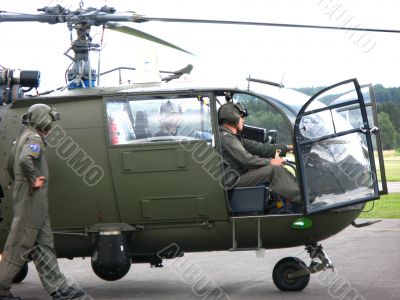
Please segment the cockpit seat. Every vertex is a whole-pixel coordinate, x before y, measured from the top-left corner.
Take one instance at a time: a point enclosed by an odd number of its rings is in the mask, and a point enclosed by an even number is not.
[[[148,119],[147,115],[145,111],[137,111],[136,113],[135,124],[134,128],[137,140],[138,139],[142,139],[150,137],[152,137],[152,135],[148,128]]]
[[[261,186],[241,187],[237,187],[229,191],[229,195],[231,210],[234,215],[257,215],[264,214],[266,210],[269,197],[269,188],[263,185]]]

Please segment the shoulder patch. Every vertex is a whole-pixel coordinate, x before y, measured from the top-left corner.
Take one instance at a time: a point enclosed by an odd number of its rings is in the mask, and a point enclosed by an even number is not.
[[[41,152],[40,151],[40,145],[36,143],[31,143],[30,145],[29,143],[29,148],[30,148],[32,152],[37,153]]]

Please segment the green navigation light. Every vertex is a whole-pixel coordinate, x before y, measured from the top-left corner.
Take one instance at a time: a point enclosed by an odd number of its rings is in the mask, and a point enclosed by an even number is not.
[[[291,227],[295,229],[307,229],[311,228],[313,224],[311,219],[306,217],[304,217],[296,219],[292,222]]]

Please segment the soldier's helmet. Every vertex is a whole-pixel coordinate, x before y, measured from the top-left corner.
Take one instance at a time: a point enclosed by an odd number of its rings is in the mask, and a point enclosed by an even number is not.
[[[183,118],[182,117],[182,107],[168,100],[168,101],[163,102],[160,106],[159,111],[159,119],[160,125],[169,126],[175,126],[173,127],[179,126],[182,122]]]
[[[33,128],[44,132],[48,132],[51,128],[53,122],[60,119],[60,115],[58,111],[53,107],[49,106],[45,104],[34,104],[28,108],[27,112],[22,117],[22,122],[23,124]]]
[[[247,110],[239,103],[228,102],[228,103],[223,104],[218,110],[218,122],[221,126],[223,123],[227,123],[235,125],[239,122],[241,116],[245,117],[249,115]]]

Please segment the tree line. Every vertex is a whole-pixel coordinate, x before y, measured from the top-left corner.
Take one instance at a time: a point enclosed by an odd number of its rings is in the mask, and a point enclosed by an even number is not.
[[[377,104],[378,120],[382,142],[382,145],[385,150],[400,149],[400,87],[395,87],[387,88],[380,84],[376,84],[374,88]],[[311,96],[326,87],[307,87],[305,88],[297,88],[296,90]]]

